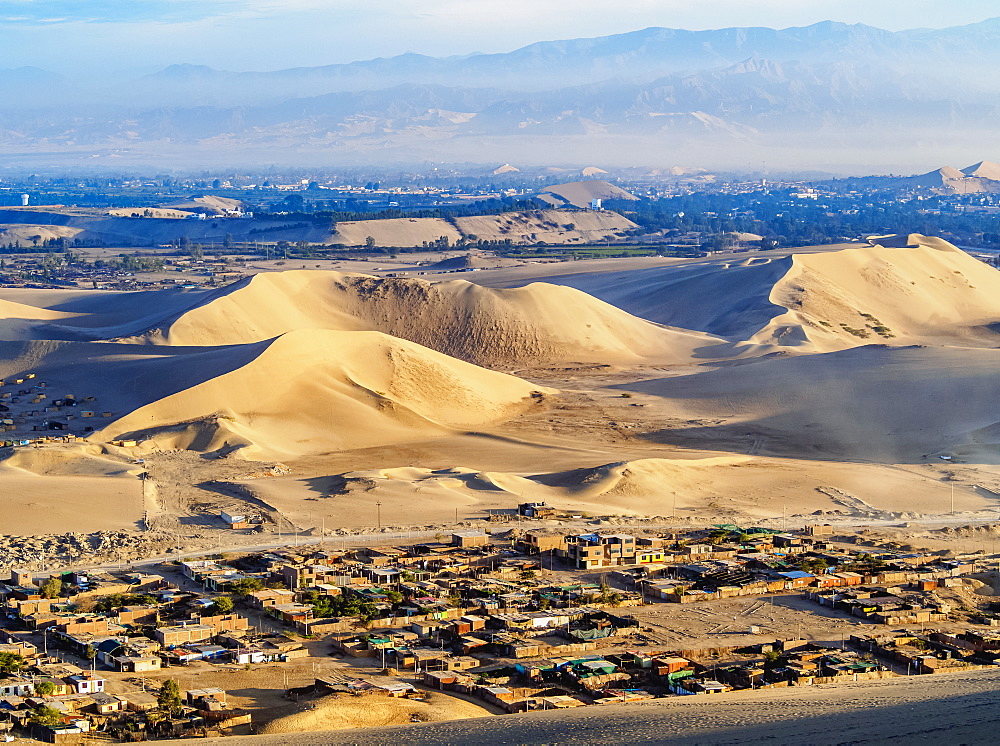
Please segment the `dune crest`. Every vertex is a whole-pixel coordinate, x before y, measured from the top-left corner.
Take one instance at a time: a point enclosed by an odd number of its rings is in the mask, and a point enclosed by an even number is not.
[[[694,349],[719,342],[707,334],[660,327],[571,288],[538,283],[515,289],[490,289],[461,280],[432,283],[417,279],[383,278],[333,272],[295,270],[258,276],[213,294],[203,303],[167,321],[146,336],[150,341],[174,345],[211,345],[240,344],[266,340],[296,329],[326,329],[342,331],[376,331],[406,339],[463,360],[488,367],[503,368],[527,363],[592,362],[687,361]]]
[[[346,473],[340,476],[340,491],[347,493],[379,488],[380,494],[432,494],[441,499],[474,504],[498,493],[527,500],[543,500],[559,509],[578,510],[581,504],[597,509],[614,507],[629,512],[644,513],[669,511],[673,507],[694,508],[701,507],[704,485],[717,478],[719,473],[754,462],[751,456],[733,455],[694,459],[649,458],[618,462],[560,472],[534,474],[482,471],[459,466],[443,469],[432,469],[417,467],[396,467]]]
[[[122,437],[149,439],[161,447],[207,450],[239,450],[246,456],[276,458],[387,444],[435,436],[503,421],[535,406],[550,391],[514,377],[476,367],[409,342],[373,332],[352,333],[323,330],[298,330],[283,335],[266,345],[256,357],[234,369],[140,407],[106,426],[94,439],[110,440]]]
[[[746,340],[752,344],[798,348],[802,351],[825,352],[874,343],[897,345],[934,343],[995,346],[1000,338],[987,327],[1000,319],[1000,273],[941,239],[913,235],[872,238],[873,245],[827,253],[793,255],[791,268],[773,287],[769,299],[772,304],[787,309]]]

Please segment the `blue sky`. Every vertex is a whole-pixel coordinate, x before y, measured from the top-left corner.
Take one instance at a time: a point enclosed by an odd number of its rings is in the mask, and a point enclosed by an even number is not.
[[[618,33],[653,26],[699,29],[750,25],[780,27],[809,24],[822,20],[859,22],[891,29],[961,25],[1000,15],[997,0],[908,0],[904,3],[891,0],[0,0],[0,68],[32,65],[59,72],[148,72],[179,61],[233,70],[268,70],[345,62],[410,52],[438,55],[507,51],[537,41]]]

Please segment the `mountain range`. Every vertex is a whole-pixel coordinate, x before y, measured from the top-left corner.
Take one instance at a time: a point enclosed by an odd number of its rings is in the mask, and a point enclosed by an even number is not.
[[[665,166],[682,158],[718,168],[761,164],[845,171],[910,163],[919,171],[919,154],[931,148],[947,160],[985,149],[1000,106],[1000,85],[991,71],[1000,60],[1000,18],[950,29],[892,32],[867,26],[829,22],[791,29],[735,28],[699,32],[657,28],[598,38],[540,42],[509,53],[440,58],[411,54],[347,64],[263,72],[232,72],[181,63],[133,81],[71,80],[33,67],[0,71],[0,152],[31,160],[155,162],[309,163],[459,161],[541,163],[589,161],[612,167],[637,163]]]

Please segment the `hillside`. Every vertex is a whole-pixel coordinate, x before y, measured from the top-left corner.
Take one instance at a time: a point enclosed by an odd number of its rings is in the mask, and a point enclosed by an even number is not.
[[[874,237],[869,244],[816,253],[801,253],[783,257],[753,257],[737,261],[712,261],[650,268],[627,272],[549,276],[546,281],[575,287],[650,321],[720,336],[730,340],[738,350],[779,348],[803,352],[823,352],[874,343],[895,345],[952,343],[974,346],[995,346],[998,337],[993,325],[1000,317],[1000,272],[942,240],[915,235],[900,237]]]
[[[107,425],[95,438],[150,437],[159,446],[213,451],[245,447],[247,457],[286,458],[310,453],[361,448],[440,436],[451,430],[469,429],[503,421],[529,410],[546,391],[514,377],[488,371],[407,342],[380,334],[306,330],[286,333],[272,342],[251,346],[257,353],[252,360],[217,376],[202,369],[203,381],[139,408]]]
[[[557,185],[548,187],[539,194],[539,198],[549,202],[556,206],[570,205],[579,208],[588,208],[593,199],[603,199],[634,200],[638,199],[628,192],[606,181],[600,180],[588,180]]]
[[[509,240],[516,244],[541,242],[558,245],[598,242],[621,237],[639,226],[614,211],[554,210],[456,218],[455,223],[465,236],[484,240],[499,241]],[[588,199],[581,206],[590,205]]]
[[[230,72],[182,63],[132,81],[116,79],[74,84],[44,75],[17,75],[0,106],[6,131],[0,150],[34,164],[51,164],[82,156],[115,165],[168,164],[173,167],[241,162],[314,166],[435,161],[497,164],[516,160],[521,168],[590,162],[600,153],[599,169],[634,165],[637,153],[653,164],[699,163],[707,168],[733,168],[733,149],[752,152],[772,168],[868,172],[926,160],[928,143],[939,149],[990,148],[997,111],[995,69],[1000,45],[1000,24],[994,19],[961,27],[896,31],[828,21],[796,28],[724,28],[700,31],[654,28],[594,38],[540,41],[510,52],[442,58],[413,54],[328,66],[257,72]],[[817,132],[826,139],[820,156],[815,146]]]
[[[439,218],[401,218],[397,219],[338,222],[326,242],[334,245],[353,246],[365,246],[368,236],[373,238],[377,247],[411,247],[433,242],[445,236],[452,245],[462,238],[462,234],[446,220]]]
[[[706,334],[659,327],[573,289],[539,283],[515,290],[492,290],[461,280],[431,283],[420,279],[380,278],[331,272],[295,270],[259,275],[208,296],[200,305],[157,324],[148,336],[151,341],[179,346],[241,344],[269,339],[296,329],[371,330],[403,338],[469,362],[496,368],[567,361],[590,362],[687,361],[694,349],[718,342]]]

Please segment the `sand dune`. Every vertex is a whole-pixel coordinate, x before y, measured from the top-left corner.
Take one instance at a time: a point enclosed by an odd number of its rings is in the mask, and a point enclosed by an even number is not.
[[[510,239],[516,244],[532,244],[538,241],[556,244],[565,244],[599,242],[624,235],[627,231],[637,228],[636,224],[616,212],[607,211],[540,210],[540,211],[456,218],[455,223],[465,236],[474,235],[479,239],[498,241]]]
[[[40,324],[60,320],[68,317],[70,315],[51,310],[37,307],[8,300],[0,299],[0,340],[13,340],[30,339],[36,337],[36,329]]]
[[[226,353],[239,357],[224,370],[207,371],[201,361],[201,382],[156,399],[106,426],[95,438],[148,437],[161,446],[210,450],[245,448],[245,455],[277,458],[420,439],[502,421],[533,407],[546,391],[514,377],[483,369],[383,334],[301,330],[282,335],[270,342],[212,351],[224,363]],[[187,355],[179,363],[191,362]]]
[[[486,708],[448,695],[434,692],[428,695],[426,701],[416,701],[386,697],[355,697],[331,696],[316,701],[311,708],[272,721],[264,726],[260,732],[273,738],[279,734],[347,729],[377,726],[402,725],[412,722],[411,716],[423,722],[436,722],[486,717],[490,714]]]
[[[671,443],[699,443],[706,447],[816,458],[841,457],[883,461],[921,462],[923,456],[975,443],[980,450],[985,446],[982,429],[1000,421],[1000,349],[900,348],[871,345],[859,348],[805,356],[781,356],[696,374],[622,385],[625,389],[663,396],[676,417],[694,419],[692,426],[661,431],[654,436]],[[988,461],[997,464],[998,451]]]
[[[441,218],[399,218],[379,220],[339,222],[327,243],[349,246],[365,246],[368,236],[373,238],[377,247],[408,247],[419,246],[424,242],[433,242],[445,236],[452,245],[462,238],[462,234],[449,222]]]
[[[539,198],[558,205],[569,204],[581,208],[589,207],[590,201],[596,198],[609,199],[634,200],[638,199],[628,192],[604,180],[586,180],[588,181],[573,182],[547,187],[543,192],[539,194]]]
[[[174,345],[215,345],[244,343],[269,339],[295,329],[372,330],[403,338],[455,357],[489,367],[503,368],[523,364],[546,364],[554,362],[637,362],[645,360],[678,362],[690,359],[693,350],[719,341],[705,334],[659,327],[573,289],[538,283],[514,290],[492,290],[461,280],[433,283],[415,279],[383,278],[318,271],[290,271],[260,275],[206,297],[203,304],[164,322],[147,337],[152,341]]]
[[[82,444],[75,444],[66,446],[51,446],[43,448],[17,449],[6,449],[0,452],[0,468],[7,470],[16,470],[39,476],[79,476],[136,478],[143,470],[140,465],[127,465],[118,460],[107,458],[102,447],[98,445]]]
[[[663,324],[725,337],[740,351],[762,353],[782,348],[801,352],[824,352],[875,343],[898,345],[920,344],[956,344],[970,346],[994,346],[1000,343],[1000,336],[992,325],[1000,320],[1000,272],[940,239],[913,234],[906,236],[875,237],[872,244],[828,252],[795,254],[778,259],[735,263],[711,260],[625,272],[582,274],[546,278],[551,282],[580,289],[640,317]]]
[[[379,516],[383,525],[426,524],[485,518],[491,513],[511,513],[521,501],[538,500],[572,515],[617,516],[675,516],[681,520],[716,516],[768,518],[820,510],[872,517],[889,517],[907,512],[943,513],[950,510],[952,493],[935,472],[917,467],[826,460],[806,463],[800,459],[729,454],[713,457],[707,454],[676,453],[676,458],[648,457],[594,466],[593,457],[577,453],[578,468],[543,473],[500,471],[500,462],[486,454],[474,460],[478,468],[401,466],[366,469],[321,477],[288,476],[237,482],[257,498],[253,505],[267,504],[302,531],[318,532],[321,526],[372,527],[376,520],[376,502],[381,503]],[[980,510],[993,504],[967,485],[958,484],[954,497],[957,510]],[[407,448],[410,457],[420,449]]]
[[[754,343],[791,346],[808,345],[819,352],[885,340],[892,344],[927,342],[997,345],[1000,336],[989,326],[1000,319],[1000,272],[941,240],[914,235],[905,238],[879,239],[875,246],[832,253],[794,256],[791,269],[772,290],[770,302],[786,309],[750,338]]]
[[[208,450],[246,448],[245,455],[281,457],[415,440],[499,422],[532,408],[547,389],[446,356],[406,341],[373,332],[343,332],[305,329],[262,342],[222,347],[191,347],[50,341],[0,342],[0,377],[33,371],[53,398],[73,395],[97,415],[89,420],[73,420],[78,429],[87,423],[94,428],[93,442],[105,442],[125,435],[150,438],[157,447]],[[63,420],[65,412],[52,417]]]

